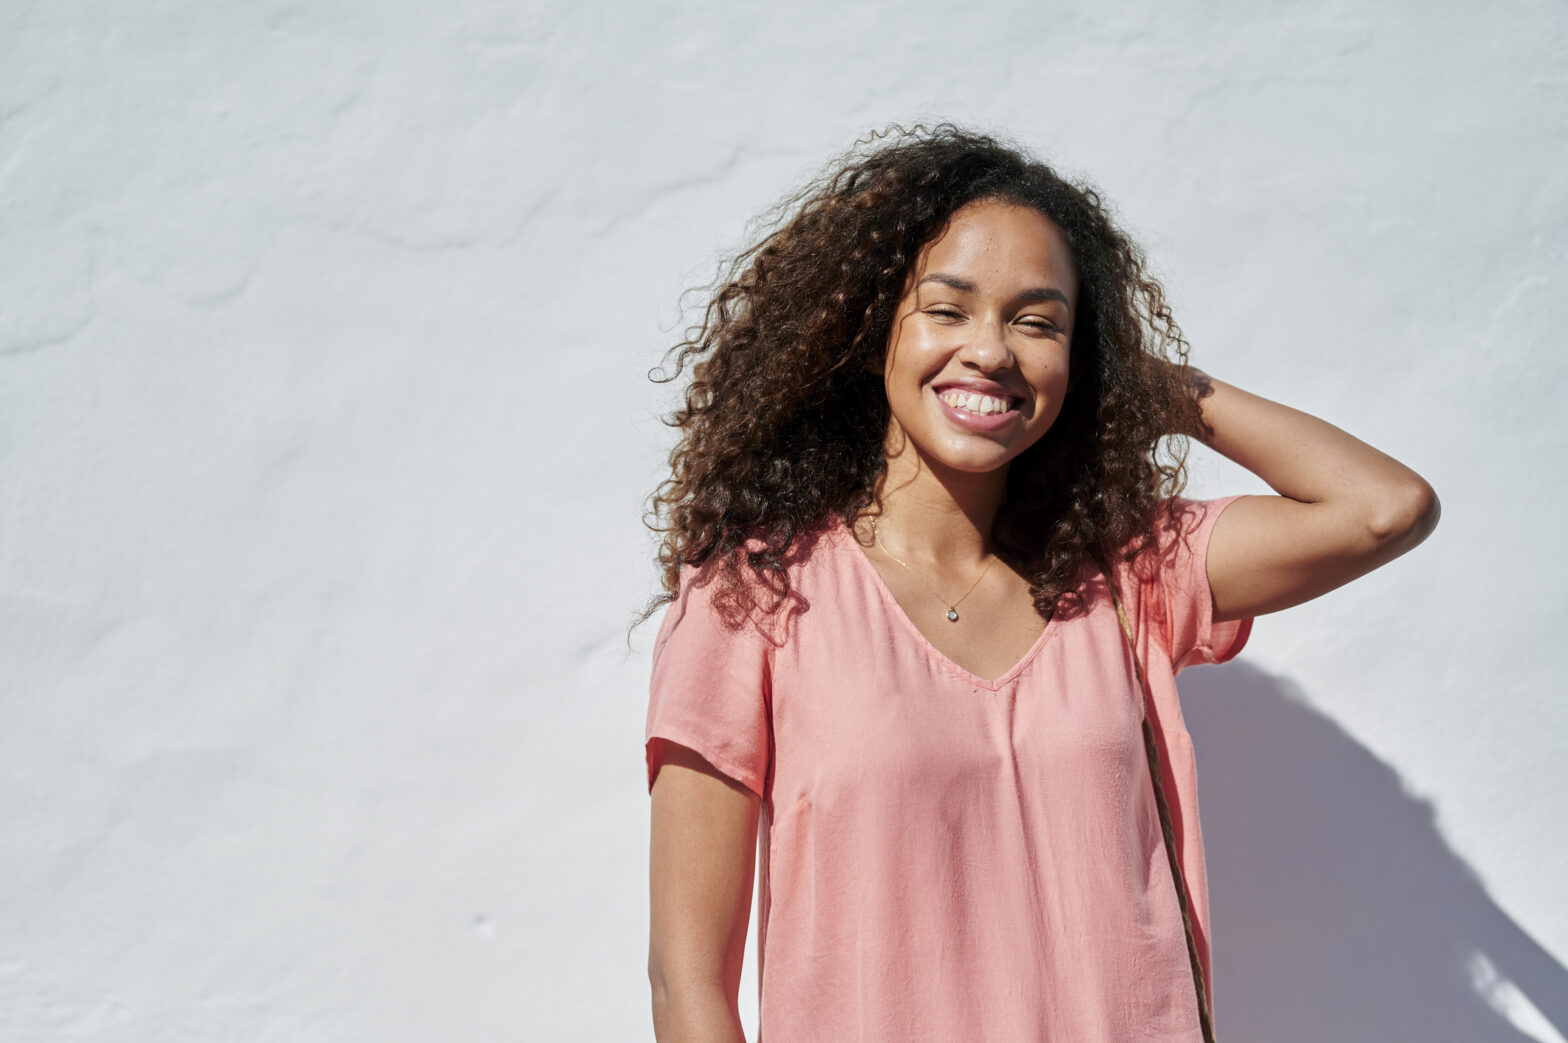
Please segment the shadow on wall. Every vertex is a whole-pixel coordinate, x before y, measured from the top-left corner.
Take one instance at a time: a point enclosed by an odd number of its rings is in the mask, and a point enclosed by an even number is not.
[[[1291,1043],[1342,1041],[1547,1041],[1568,1033],[1568,972],[1495,905],[1473,874],[1437,833],[1431,806],[1408,795],[1394,771],[1328,719],[1305,704],[1291,684],[1239,661],[1226,666],[1185,671],[1181,678],[1183,712],[1197,750],[1214,932],[1216,1027],[1220,1037]]]

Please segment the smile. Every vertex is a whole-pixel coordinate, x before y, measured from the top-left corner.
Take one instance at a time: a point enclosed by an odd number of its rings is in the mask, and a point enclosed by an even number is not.
[[[1006,398],[969,390],[956,386],[948,386],[937,393],[936,397],[946,417],[957,426],[970,432],[983,434],[1002,431],[1011,427],[1020,415],[1017,402]]]
[[[939,396],[943,402],[957,410],[982,416],[1004,413],[1011,408],[1005,399],[985,394],[950,388],[942,392]]]

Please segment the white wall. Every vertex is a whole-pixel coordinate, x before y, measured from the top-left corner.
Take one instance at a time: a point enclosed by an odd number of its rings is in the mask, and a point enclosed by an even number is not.
[[[412,2],[10,2],[0,9],[0,948],[0,1037],[9,1040],[598,1040],[647,1038],[645,796],[641,744],[650,623],[625,652],[622,631],[655,582],[640,510],[669,441],[656,417],[670,399],[643,376],[674,337],[679,291],[706,280],[752,216],[866,130],[895,119],[940,116],[1009,132],[1101,186],[1156,259],[1201,364],[1218,376],[1325,416],[1414,465],[1442,494],[1445,518],[1431,542],[1361,584],[1259,624],[1242,664],[1184,675],[1213,864],[1218,1017],[1234,1038],[1551,1039],[1568,1032],[1567,713],[1557,660],[1564,634],[1565,255],[1568,239],[1568,8],[1554,2],[991,4]],[[1254,490],[1254,481],[1211,459],[1199,464],[1199,493]]]

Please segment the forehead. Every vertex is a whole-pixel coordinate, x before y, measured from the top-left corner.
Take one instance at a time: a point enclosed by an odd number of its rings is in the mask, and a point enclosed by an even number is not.
[[[987,200],[970,203],[956,211],[940,234],[922,249],[914,281],[935,272],[958,276],[982,290],[1013,292],[1023,284],[1060,289],[1072,299],[1077,289],[1076,266],[1064,235],[1056,225],[1034,208],[1008,202]]]

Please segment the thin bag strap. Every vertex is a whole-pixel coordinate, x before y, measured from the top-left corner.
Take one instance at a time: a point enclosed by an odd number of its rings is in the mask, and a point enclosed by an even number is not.
[[[1201,1027],[1205,1043],[1215,1043],[1215,1039],[1202,966],[1196,946],[1185,879],[1176,850],[1171,815],[1161,779],[1160,762],[1154,731],[1149,714],[1152,697],[1136,648],[1133,630],[1126,614],[1117,587],[1108,570],[1102,565],[1101,570],[1107,582],[1119,622],[1131,656],[1136,676],[1143,694],[1144,706],[1142,729],[1150,773],[1152,777],[1162,832],[1172,876],[1175,883],[1195,986]]]

